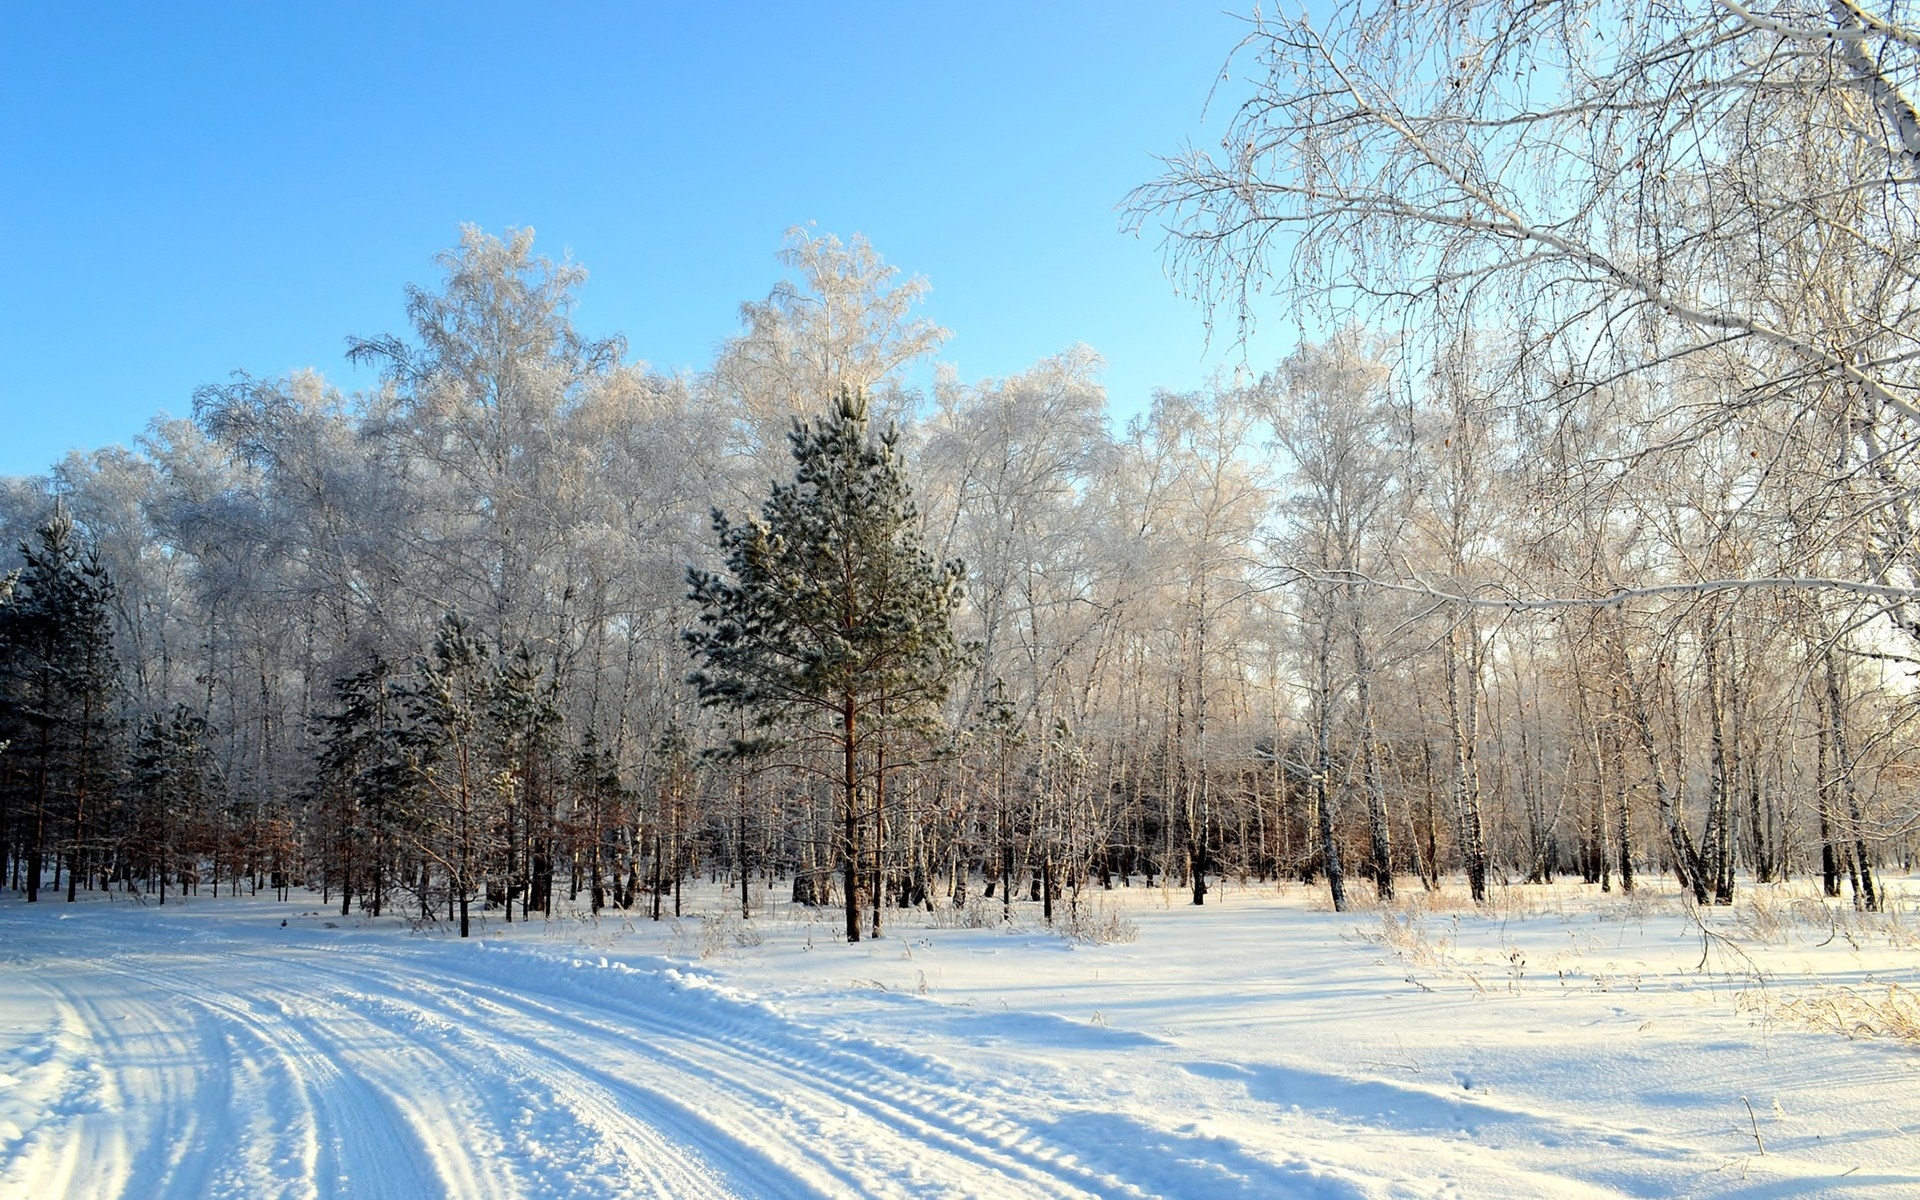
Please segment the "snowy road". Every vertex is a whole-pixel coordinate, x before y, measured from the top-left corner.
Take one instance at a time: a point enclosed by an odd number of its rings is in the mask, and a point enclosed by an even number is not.
[[[521,947],[397,938],[329,942],[306,934],[249,936],[203,921],[97,911],[8,931],[3,1010],[45,1012],[45,1024],[12,1048],[5,1066],[13,1126],[0,1125],[0,1193],[42,1196],[838,1196],[867,1195],[1114,1196],[1153,1194],[1045,1134],[1053,1116],[1012,1111],[936,1059],[821,1029],[665,964],[649,970]],[[1199,1195],[1222,1183],[1299,1192],[1293,1170],[1276,1163],[1261,1181],[1221,1172],[1159,1134],[1132,1145],[1113,1127],[1132,1174]]]
[[[1124,1196],[1277,1197],[1905,1194],[1920,1172],[1892,1169],[1919,1139],[1909,1101],[1845,1144],[1832,1127],[1795,1142],[1769,1114],[1770,1155],[1699,1096],[1660,1097],[1689,1074],[1721,1077],[1733,1098],[1764,1093],[1772,1075],[1819,1077],[1854,1051],[1824,1038],[1780,1035],[1625,1051],[1623,1030],[1654,1024],[1612,996],[1562,993],[1549,1017],[1587,1032],[1556,1049],[1522,998],[1490,1011],[1439,981],[1380,999],[1377,948],[1323,936],[1291,951],[1296,990],[1207,971],[1206,959],[1132,959],[1133,946],[1073,952],[1055,940],[943,930],[860,949],[820,945],[789,925],[787,944],[758,947],[717,972],[561,926],[469,941],[335,927],[317,912],[240,903],[163,910],[117,905],[0,907],[0,1197]],[[1234,936],[1272,940],[1271,914],[1213,917],[1214,955],[1259,962]],[[1397,1022],[1391,1051],[1337,1045],[1339,1038],[1384,1041],[1364,1007]],[[1901,1054],[1848,1062],[1914,1078]]]

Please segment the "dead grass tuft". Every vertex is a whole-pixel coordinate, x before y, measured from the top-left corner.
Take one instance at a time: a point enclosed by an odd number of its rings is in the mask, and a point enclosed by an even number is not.
[[[1140,934],[1138,925],[1122,913],[1119,907],[1100,900],[1088,902],[1075,901],[1068,904],[1065,917],[1056,923],[1056,930],[1070,942],[1077,944],[1099,945],[1135,942]]]
[[[1833,1033],[1852,1040],[1893,1040],[1920,1047],[1920,993],[1896,984],[1880,986],[1835,986],[1822,988],[1812,993],[1773,1001],[1768,1012],[1772,1017],[1823,1032]]]

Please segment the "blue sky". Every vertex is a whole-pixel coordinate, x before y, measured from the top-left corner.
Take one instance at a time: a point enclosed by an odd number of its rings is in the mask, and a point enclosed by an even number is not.
[[[1008,374],[1079,341],[1104,353],[1116,408],[1137,411],[1155,387],[1189,388],[1241,357],[1221,340],[1207,353],[1201,309],[1172,293],[1155,240],[1122,234],[1116,203],[1155,171],[1154,155],[1211,138],[1229,113],[1203,114],[1210,86],[1245,25],[1217,2],[728,4],[394,4],[72,5],[19,1],[0,5],[0,227],[7,263],[0,299],[0,475],[41,471],[70,449],[129,442],[156,412],[188,413],[192,388],[242,369],[266,377],[312,366],[348,389],[370,382],[343,361],[344,337],[404,330],[402,286],[437,280],[431,256],[456,242],[458,223],[535,227],[539,249],[590,269],[575,320],[587,334],[626,333],[634,354],[662,368],[700,367],[738,326],[739,302],[764,296],[781,273],[774,257],[788,226],[809,221],[842,237],[862,232],[891,263],[932,282],[926,313],[955,333],[942,355],[966,378]],[[1286,322],[1268,313],[1259,355]]]

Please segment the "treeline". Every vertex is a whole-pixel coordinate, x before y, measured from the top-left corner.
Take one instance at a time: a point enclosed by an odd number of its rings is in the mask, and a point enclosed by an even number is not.
[[[158,420],[134,448],[72,455],[44,477],[6,481],[0,523],[19,556],[0,618],[0,866],[18,891],[320,889],[331,904],[468,924],[476,907],[512,921],[570,906],[675,911],[686,879],[726,878],[750,910],[756,880],[847,911],[849,937],[878,932],[896,905],[1061,904],[1100,887],[1174,883],[1200,904],[1219,878],[1325,880],[1335,900],[1463,875],[1477,899],[1494,883],[1575,875],[1608,889],[1667,872],[1702,902],[1730,899],[1736,880],[1811,873],[1870,908],[1887,864],[1909,869],[1917,842],[1909,641],[1872,595],[1820,587],[1695,588],[1701,578],[1860,577],[1859,515],[1836,498],[1821,436],[1773,447],[1761,473],[1736,421],[1596,490],[1566,482],[1680,426],[1689,377],[1589,393],[1581,420],[1548,420],[1501,389],[1499,359],[1463,342],[1441,369],[1358,329],[1303,348],[1259,378],[1153,397],[1144,413],[1119,425],[1084,347],[1007,378],[906,388],[901,370],[936,351],[946,333],[915,314],[925,284],[901,278],[865,244],[794,232],[781,259],[790,272],[701,373],[662,374],[575,329],[569,311],[582,271],[535,256],[530,233],[465,230],[437,288],[408,290],[406,335],[349,340],[382,384],[347,396],[316,375],[232,379],[196,393],[191,420]]]

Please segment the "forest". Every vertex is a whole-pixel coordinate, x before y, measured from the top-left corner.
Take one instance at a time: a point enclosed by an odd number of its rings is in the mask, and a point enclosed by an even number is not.
[[[107,889],[148,897],[312,887],[332,905],[468,927],[475,911],[513,922],[575,909],[674,912],[688,879],[726,881],[750,914],[757,882],[844,913],[848,940],[878,935],[901,906],[1070,912],[1096,889],[1163,885],[1202,905],[1219,879],[1319,882],[1334,906],[1463,877],[1470,892],[1570,875],[1611,893],[1670,877],[1699,904],[1729,903],[1737,884],[1809,876],[1868,911],[1920,848],[1914,685],[1920,602],[1920,382],[1913,306],[1920,120],[1907,96],[1920,55],[1911,28],[1845,3],[1757,14],[1730,3],[1613,24],[1578,6],[1467,5],[1438,23],[1400,6],[1357,6],[1325,28],[1269,17],[1239,50],[1250,83],[1218,148],[1174,155],[1123,207],[1228,336],[1257,311],[1292,313],[1308,335],[1278,363],[1250,363],[1197,391],[1109,398],[1097,350],[1077,345],[1010,377],[967,380],[936,363],[946,332],[920,313],[929,283],[891,267],[865,239],[790,230],[776,283],[701,371],[656,372],[620,337],[590,338],[572,320],[584,269],[537,253],[532,231],[467,228],[404,299],[402,332],[346,340],[380,384],[347,394],[318,373],[213,380],[127,448],[73,454],[41,476],[0,481],[7,582],[0,622],[0,869],[27,901]]]

